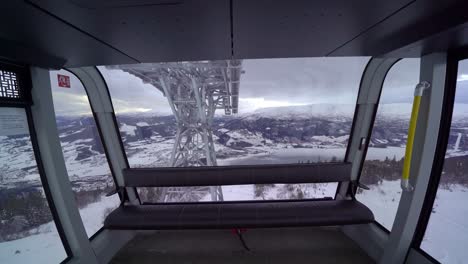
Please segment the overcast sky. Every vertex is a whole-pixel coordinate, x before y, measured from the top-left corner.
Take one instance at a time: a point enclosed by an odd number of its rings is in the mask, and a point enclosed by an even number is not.
[[[369,58],[358,57],[334,58],[303,58],[243,60],[243,69],[245,73],[241,77],[239,111],[243,113],[266,107],[287,106],[325,103],[336,104],[355,104],[361,77]],[[167,114],[171,113],[167,100],[162,93],[151,85],[145,84],[138,78],[120,70],[110,70],[103,67],[99,67],[109,87],[115,109],[117,113],[140,112],[157,112]],[[65,71],[51,72],[52,87],[54,92],[54,102],[57,114],[66,115],[84,114],[90,111],[85,93],[81,84],[76,77]],[[387,75],[381,100],[382,103],[411,102],[415,85],[419,80],[419,59],[406,59],[397,63]],[[466,88],[457,90],[468,90],[468,63],[461,63],[460,69],[465,75],[459,74],[459,86]],[[71,89],[59,88],[57,84],[57,72],[71,76]],[[462,102],[468,102],[468,93],[457,91],[457,97],[463,98]]]

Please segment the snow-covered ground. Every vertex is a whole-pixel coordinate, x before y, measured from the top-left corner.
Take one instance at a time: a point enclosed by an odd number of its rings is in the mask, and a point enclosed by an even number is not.
[[[465,263],[468,258],[468,252],[465,247],[468,243],[468,208],[467,204],[468,198],[468,187],[457,184],[441,184],[439,187],[431,216],[421,247],[425,251],[442,263],[457,264]],[[362,202],[372,210],[377,221],[389,230],[391,230],[398,207],[401,196],[400,180],[393,181],[383,180],[380,184],[370,185],[370,190],[361,190],[357,195],[357,199]],[[390,160],[395,156],[397,160],[401,159],[404,155],[405,147],[389,147],[385,148],[369,148],[366,159],[383,161],[387,156]],[[446,157],[466,156],[466,152],[459,149],[461,133],[456,133],[456,137],[452,149],[448,149]]]
[[[80,214],[88,237],[90,237],[95,234],[98,230],[102,228],[105,217],[113,210],[117,208],[120,204],[120,200],[117,194],[109,197],[107,197],[103,194],[101,197],[101,200],[90,204],[80,210]]]
[[[59,263],[67,257],[54,222],[49,222],[36,228],[30,233],[37,233],[20,239],[4,242],[0,242],[0,264],[21,263],[31,263],[44,264]],[[107,213],[119,206],[120,199],[115,195],[110,197],[103,196],[100,201],[90,204],[79,211],[88,237],[92,236],[96,232],[101,228],[105,217]]]
[[[374,214],[376,221],[383,225],[383,226],[389,230],[391,230],[398,207],[401,195],[400,181],[389,181],[383,180],[381,184],[368,186],[371,190],[365,190],[361,189],[359,193],[356,195],[357,199],[371,209]]]
[[[442,263],[451,264],[464,264],[468,258],[468,253],[467,249],[468,241],[468,206],[466,206],[468,199],[468,188],[460,185],[453,185],[451,186],[443,186],[439,188],[430,219],[421,247],[425,251]],[[391,230],[399,203],[401,194],[400,181],[387,181],[383,180],[382,184],[369,186],[370,190],[363,190],[357,195],[357,199],[362,202],[372,210],[377,221],[389,230]]]
[[[287,192],[284,184],[275,184],[274,187],[267,188],[265,194],[261,197],[255,197],[255,185],[253,185],[222,186],[223,195],[224,201],[260,200],[265,200],[288,199],[295,198],[290,196]],[[334,197],[336,192],[337,183],[322,183],[318,184],[300,184],[294,185],[302,190],[305,195],[303,198],[306,199],[311,198],[315,198]],[[207,194],[202,201],[211,201],[211,196]]]
[[[468,252],[467,248],[468,242],[468,188],[459,185],[445,186],[439,188],[429,223],[427,227],[425,236],[420,247],[436,259],[442,263],[453,264],[460,264],[467,263],[468,257]]]
[[[0,263],[4,264],[29,263],[48,264],[55,263],[59,263],[67,257],[60,238],[54,223],[50,222],[40,226],[40,233],[23,238],[6,242],[0,242]]]

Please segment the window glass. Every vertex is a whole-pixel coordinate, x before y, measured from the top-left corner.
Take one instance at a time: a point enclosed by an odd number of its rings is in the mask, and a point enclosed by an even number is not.
[[[369,57],[351,57],[347,58],[308,58],[260,59],[237,61],[208,61],[107,66],[98,67],[105,79],[109,88],[126,153],[131,167],[217,166],[331,162],[340,162],[344,160],[361,77]],[[335,193],[337,184],[303,185],[331,189],[325,193]],[[239,192],[248,193],[249,186],[238,186]],[[280,190],[278,184],[274,189]]]
[[[420,59],[403,59],[395,64],[388,73],[383,84],[380,100],[372,132],[366,157],[360,178],[360,182],[368,186],[370,190],[359,189],[357,195],[357,199],[362,202],[372,210],[377,221],[391,231],[401,195],[400,179],[403,167],[403,162],[414,93],[414,89],[419,80]]]
[[[99,134],[91,109],[86,92],[80,80],[70,72],[62,70],[60,71],[51,71],[50,75],[52,86],[52,92],[58,131],[68,174],[70,179],[82,220],[89,238],[103,226],[104,218],[121,203],[117,194],[106,198],[106,194],[115,189],[113,179]]]
[[[337,183],[323,183],[321,184],[267,184],[241,185],[219,186],[184,187],[150,188],[144,187],[138,188],[138,193],[142,202],[150,203],[173,202],[201,202],[212,201],[211,192],[211,188],[220,188],[222,195],[222,201],[268,200],[277,200],[306,199],[329,198],[335,198]]]
[[[467,130],[468,126],[468,60],[459,61],[459,65],[455,100],[448,144],[442,173],[433,207],[429,221],[421,246],[423,250],[442,263],[465,263],[468,258],[468,252],[465,247],[468,243],[468,134]]]
[[[0,109],[0,263],[61,263],[67,256],[50,210],[39,174],[32,146],[26,119],[26,114],[24,108],[1,108]]]

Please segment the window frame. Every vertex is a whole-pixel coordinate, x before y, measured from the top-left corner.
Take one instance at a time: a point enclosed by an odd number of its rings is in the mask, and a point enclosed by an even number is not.
[[[430,218],[437,193],[444,166],[446,153],[451,129],[453,112],[457,86],[458,66],[459,62],[468,58],[468,47],[460,49],[449,50],[447,57],[447,69],[445,83],[445,89],[442,108],[441,112],[446,113],[446,117],[440,121],[439,134],[429,182],[426,192],[422,209],[420,213],[417,226],[411,247],[415,249],[434,263],[441,263],[420,247],[422,243]]]
[[[119,143],[120,150],[124,158],[124,160],[126,168],[131,168],[129,164],[128,158],[125,149],[118,123],[116,116],[110,91],[107,83],[106,80],[101,72],[97,66],[94,66],[94,68],[102,80],[105,90],[110,102],[110,105],[112,109],[111,116],[112,116],[113,128],[115,131],[116,135],[118,135],[117,139]],[[124,192],[123,196],[125,197],[120,197],[121,201],[123,201],[127,202],[130,200],[126,188],[124,188]],[[132,188],[134,192],[139,204],[142,205],[143,203],[142,202],[139,194],[136,187]],[[116,184],[116,188],[117,186],[117,182],[115,177],[114,175],[114,180]],[[96,115],[94,111],[93,109],[93,115]],[[120,192],[118,196],[121,196]],[[86,85],[85,87],[84,85],[85,89],[86,91]],[[106,150],[107,151],[107,148],[105,148]],[[106,153],[107,156],[107,152]]]
[[[363,155],[358,168],[357,177],[356,181],[359,182],[369,146],[370,138],[372,135],[375,120],[377,113],[384,84],[387,76],[390,71],[397,63],[404,58],[400,58],[395,60],[392,64],[387,70],[383,76],[382,80],[382,84],[380,87],[375,109],[372,114],[371,122],[369,125],[369,129],[367,133],[368,138],[365,142],[363,150]],[[359,106],[359,99],[362,92],[362,88],[365,75],[371,62],[374,57],[371,57],[364,70],[362,74],[359,86],[359,90],[358,95],[356,100],[356,104],[350,136],[350,140],[352,139],[355,132],[355,123],[358,118]],[[346,193],[347,195],[351,195],[352,193],[356,193],[358,187],[350,185]],[[349,156],[350,148],[349,141],[348,144],[345,156],[345,161],[347,161]],[[337,191],[335,195],[335,201],[339,192],[342,182],[338,183]],[[389,233],[389,231],[379,223],[375,220],[373,221],[385,231]]]
[[[121,202],[123,201],[124,197],[122,197],[121,193],[117,191],[119,187],[117,181],[114,171],[112,162],[110,158],[109,157],[109,152],[105,143],[103,140],[103,135],[101,127],[98,121],[96,113],[89,99],[89,94],[87,90],[87,88],[85,84],[80,77],[68,69],[67,68],[63,68],[60,70],[63,70],[72,75],[76,77],[80,82],[84,89],[87,99],[89,105],[92,113],[93,119],[97,129],[99,136],[101,144],[103,147],[105,155],[113,182],[114,182],[114,186],[116,193],[118,196]],[[91,241],[95,238],[105,229],[103,225],[99,230],[98,230],[92,235],[87,238]],[[113,105],[112,108],[113,110]]]
[[[371,123],[370,124],[368,134],[368,138],[365,143],[365,145],[363,151],[363,157],[360,162],[358,170],[358,176],[357,180],[359,183],[361,176],[362,170],[367,157],[368,147],[369,147],[370,139],[372,136],[376,118],[380,104],[381,97],[385,82],[389,72],[393,69],[394,66],[398,64],[398,62],[402,61],[404,58],[400,58],[394,62],[388,69],[384,76],[383,77],[383,81],[381,86],[380,87],[378,98],[376,104],[376,106],[372,115]]]
[[[377,102],[376,101],[376,106],[372,115],[372,120],[369,127],[368,136],[367,140],[366,140],[363,152],[363,157],[360,162],[358,170],[358,173],[357,182],[360,182],[360,180],[364,166],[367,156],[370,140],[372,136],[375,124],[375,122],[379,108],[383,89],[384,89],[385,81],[387,77],[389,72],[400,62],[406,58],[399,58],[389,67],[387,71],[383,77],[382,86],[381,84],[380,89]],[[385,232],[385,233],[390,234],[392,230],[389,230],[379,222],[375,219],[374,219],[373,223],[379,228]],[[358,188],[359,187],[355,186],[355,190],[353,190],[356,194],[356,192]]]
[[[67,257],[59,263],[65,263],[73,258],[73,253],[66,237],[65,232],[59,217],[58,212],[53,199],[42,161],[41,155],[35,130],[31,107],[33,103],[31,95],[32,83],[30,70],[28,66],[14,63],[7,61],[0,60],[0,69],[15,72],[17,75],[17,80],[20,86],[20,98],[0,98],[0,109],[8,107],[11,108],[17,108],[24,109],[26,115],[28,126],[28,130],[35,160],[41,184],[55,225]]]

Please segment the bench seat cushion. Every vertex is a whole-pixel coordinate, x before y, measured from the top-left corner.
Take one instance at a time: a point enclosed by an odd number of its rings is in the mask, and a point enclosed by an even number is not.
[[[280,227],[301,226],[330,226],[368,223],[374,221],[374,217],[371,211],[363,204],[354,200],[317,200],[313,201],[274,201],[270,202],[206,203],[178,204],[138,205],[125,205],[114,210],[105,220],[104,226],[109,229],[142,230],[187,229],[209,229],[242,228]]]

